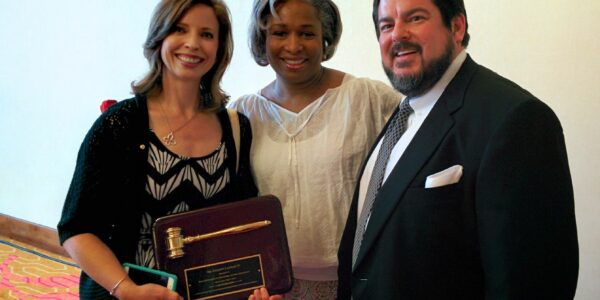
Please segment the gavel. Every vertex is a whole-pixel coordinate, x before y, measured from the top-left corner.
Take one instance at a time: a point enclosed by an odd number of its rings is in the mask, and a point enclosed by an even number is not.
[[[267,226],[271,224],[270,220],[260,221],[223,229],[218,231],[197,235],[195,236],[183,237],[181,227],[171,227],[166,230],[167,235],[166,242],[169,259],[174,259],[182,257],[186,254],[183,249],[186,244],[190,244],[199,241],[207,239],[246,232],[256,230]]]

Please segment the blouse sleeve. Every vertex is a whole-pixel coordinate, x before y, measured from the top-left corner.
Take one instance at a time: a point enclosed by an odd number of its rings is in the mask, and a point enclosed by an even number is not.
[[[370,96],[369,98],[373,106],[378,108],[385,121],[386,122],[394,111],[398,106],[403,96],[400,93],[390,86],[380,81],[374,80],[369,80],[369,90]]]

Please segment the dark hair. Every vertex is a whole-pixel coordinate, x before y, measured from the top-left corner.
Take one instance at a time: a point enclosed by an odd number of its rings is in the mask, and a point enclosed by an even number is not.
[[[162,72],[164,66],[161,57],[161,47],[164,40],[189,9],[198,4],[202,4],[213,8],[219,25],[219,43],[215,65],[203,76],[199,87],[201,99],[201,109],[208,111],[213,111],[222,107],[226,104],[228,96],[222,89],[220,85],[221,80],[231,60],[233,49],[230,15],[228,8],[222,0],[162,0],[156,7],[151,19],[146,40],[143,46],[144,54],[150,64],[150,70],[141,80],[132,83],[132,91],[136,94],[154,95],[162,91]]]
[[[468,24],[466,11],[465,6],[463,0],[431,0],[436,7],[440,10],[441,16],[444,24],[449,30],[451,27],[451,22],[454,17],[462,14],[465,18],[465,33],[461,45],[467,48],[470,38],[468,31]],[[373,10],[372,15],[374,23],[377,36],[378,38],[380,33],[378,25],[378,9],[380,0],[374,0],[373,5]]]
[[[287,0],[255,0],[253,6],[250,28],[249,29],[249,42],[252,55],[254,59],[259,65],[264,66],[269,65],[266,55],[266,33],[268,17],[273,16],[278,17],[275,10],[277,5],[287,2]],[[339,42],[342,31],[342,23],[338,8],[332,0],[303,0],[312,5],[317,10],[321,23],[323,38],[323,61],[330,59],[333,55]]]

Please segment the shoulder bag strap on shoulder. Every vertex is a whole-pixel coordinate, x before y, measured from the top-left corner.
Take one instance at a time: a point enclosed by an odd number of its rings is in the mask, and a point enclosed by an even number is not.
[[[232,130],[234,142],[235,143],[236,155],[236,175],[237,173],[239,168],[240,146],[240,125],[238,115],[236,110],[227,108],[229,109],[227,109]]]

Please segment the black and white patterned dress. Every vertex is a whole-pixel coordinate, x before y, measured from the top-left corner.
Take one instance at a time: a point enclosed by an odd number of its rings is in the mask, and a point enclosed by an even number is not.
[[[160,217],[212,205],[210,198],[225,188],[230,181],[230,175],[226,163],[228,154],[223,141],[213,152],[203,157],[186,157],[173,153],[163,145],[154,133],[149,131],[149,148],[147,164],[147,178],[145,190],[148,198],[144,202],[146,206],[142,214],[139,239],[135,260],[136,264],[152,268],[157,268],[154,256],[154,251],[152,239],[152,226],[155,220]]]

